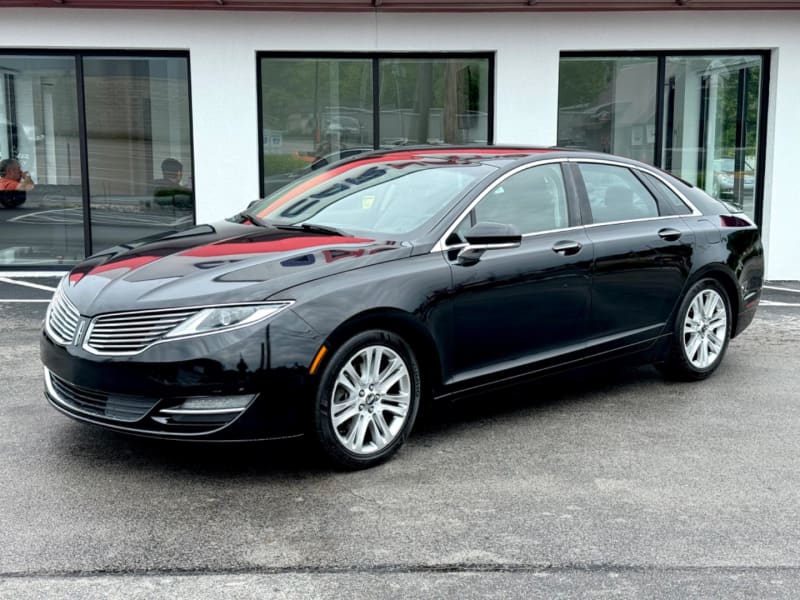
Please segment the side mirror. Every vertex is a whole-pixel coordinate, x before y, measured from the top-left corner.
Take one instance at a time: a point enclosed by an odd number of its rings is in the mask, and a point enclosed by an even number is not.
[[[457,260],[459,265],[469,265],[477,263],[486,250],[506,249],[515,248],[520,246],[522,238],[520,231],[513,225],[489,222],[481,222],[472,227],[465,235],[468,245],[458,253]]]

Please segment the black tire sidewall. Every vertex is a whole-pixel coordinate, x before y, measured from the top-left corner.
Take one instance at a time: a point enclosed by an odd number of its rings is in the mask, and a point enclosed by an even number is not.
[[[336,465],[348,469],[359,469],[371,467],[383,462],[396,453],[405,441],[413,426],[419,408],[421,393],[421,378],[419,366],[411,348],[400,336],[392,332],[377,329],[362,332],[351,337],[335,350],[323,369],[317,388],[313,410],[313,429],[317,443],[324,456]],[[392,442],[378,452],[366,456],[354,453],[343,446],[337,436],[330,418],[330,408],[333,389],[340,370],[354,355],[364,348],[375,345],[385,346],[396,352],[404,361],[408,370],[411,382],[411,389],[408,412],[403,427]]]

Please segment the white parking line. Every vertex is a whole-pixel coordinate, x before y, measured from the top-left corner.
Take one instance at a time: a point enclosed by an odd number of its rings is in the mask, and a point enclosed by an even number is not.
[[[778,291],[782,291],[794,293],[800,293],[800,289],[783,288],[783,287],[772,286],[764,285],[763,288],[766,289]]]
[[[0,271],[0,277],[13,278],[17,277],[32,278],[60,278],[67,274],[67,269],[62,271]]]
[[[22,286],[45,291],[54,292],[56,288],[39,284],[11,279],[3,277],[0,277],[0,283],[5,283],[9,284]]]
[[[790,303],[774,301],[762,300],[759,303],[759,305],[764,306],[770,306],[791,307],[800,307],[800,303]]]
[[[10,222],[24,222],[29,221],[36,222],[36,218],[46,215],[49,215],[43,219],[41,219],[37,222],[45,222],[52,224],[80,224],[82,220],[81,216],[76,214],[76,209],[71,208],[65,209],[55,209],[40,211],[25,213],[7,220]],[[50,218],[50,213],[67,213],[67,215],[73,214],[72,218],[65,219],[63,216],[59,219],[59,215],[54,218]]]

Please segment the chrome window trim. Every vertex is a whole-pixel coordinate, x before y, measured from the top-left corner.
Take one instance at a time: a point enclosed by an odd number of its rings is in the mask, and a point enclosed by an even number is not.
[[[142,353],[157,345],[175,341],[179,341],[234,331],[243,328],[256,325],[272,318],[273,314],[264,319],[257,321],[229,327],[219,330],[168,338],[162,337],[148,344],[140,350],[116,352],[110,351],[99,351],[89,346],[89,341],[96,322],[101,318],[110,317],[134,316],[144,314],[153,314],[174,312],[178,310],[194,311],[231,307],[257,306],[282,304],[286,306],[277,312],[281,312],[294,304],[295,300],[276,300],[264,302],[251,302],[204,305],[135,311],[126,311],[111,313],[106,313],[93,317],[85,334],[81,348],[85,351],[96,356],[134,356]]]
[[[642,218],[625,220],[601,222],[584,225],[585,229],[595,228],[609,225],[613,225],[635,223],[654,221],[660,221],[674,219],[678,219],[684,216],[691,216],[689,215],[662,215],[664,216]]]
[[[563,158],[548,159],[531,163],[526,163],[515,168],[499,178],[489,187],[483,191],[471,202],[467,208],[463,210],[448,228],[431,250],[430,253],[435,253],[466,246],[466,243],[461,243],[454,245],[448,245],[444,242],[453,233],[464,217],[468,215],[480,201],[484,199],[487,195],[505,180],[521,171],[538,166],[550,164],[561,164],[567,160]],[[571,230],[580,228],[580,225],[565,228],[527,233],[522,235],[523,238],[561,231]]]
[[[633,165],[618,161],[592,158],[571,157],[564,160],[571,163],[583,163],[602,164],[636,170],[655,177],[670,189],[691,211],[691,215],[672,215],[660,216],[656,218],[664,218],[674,216],[702,216],[702,212],[682,193],[663,177],[658,170],[651,171],[647,168],[637,165]],[[633,219],[619,222],[629,222],[653,219],[657,217],[649,217],[651,218]],[[590,224],[595,226],[595,223]]]
[[[467,246],[469,244],[463,243],[449,245],[445,243],[447,239],[455,230],[460,223],[487,194],[509,177],[525,169],[547,164],[562,163],[592,163],[625,168],[639,171],[655,177],[670,189],[692,212],[688,215],[660,215],[656,217],[646,217],[634,219],[585,224],[564,228],[522,234],[523,238],[585,228],[594,228],[600,226],[673,219],[690,216],[702,216],[702,212],[682,193],[668,181],[656,170],[651,170],[647,168],[618,161],[594,158],[572,157],[561,157],[521,165],[501,177],[490,187],[477,196],[470,204],[454,221],[434,246],[430,252],[435,253]]]

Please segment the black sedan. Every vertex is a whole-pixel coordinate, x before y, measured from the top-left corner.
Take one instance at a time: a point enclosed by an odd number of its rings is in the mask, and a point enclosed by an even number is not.
[[[616,358],[653,362],[671,377],[696,380],[709,376],[721,363],[729,341],[751,323],[762,291],[763,252],[757,227],[746,217],[690,185],[648,165],[608,155],[549,149],[436,147],[369,153],[314,172],[225,221],[117,247],[87,259],[62,280],[48,309],[41,344],[47,399],[69,417],[122,432],[185,440],[254,440],[310,434],[331,461],[346,468],[366,468],[389,458],[407,438],[421,404],[582,364]]]

